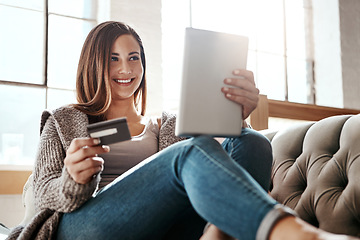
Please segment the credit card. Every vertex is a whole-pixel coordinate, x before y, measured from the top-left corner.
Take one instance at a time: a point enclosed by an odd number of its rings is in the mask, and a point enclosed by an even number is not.
[[[87,125],[87,129],[89,134],[92,138],[99,138],[100,140],[100,144],[103,145],[108,145],[123,141],[126,141],[131,139],[131,137],[126,118],[120,118],[116,119],[113,119]]]

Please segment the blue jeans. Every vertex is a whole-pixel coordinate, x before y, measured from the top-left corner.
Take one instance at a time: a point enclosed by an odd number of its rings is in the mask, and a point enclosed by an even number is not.
[[[243,129],[242,135],[237,138],[230,138],[225,140],[222,146],[212,138],[204,136],[189,139],[175,144],[147,159],[115,180],[77,210],[63,215],[58,228],[58,239],[199,239],[202,229],[207,221],[211,222],[227,233],[239,239],[254,239],[258,228],[263,218],[277,203],[266,194],[270,183],[270,175],[272,160],[271,144],[260,134],[250,129]]]

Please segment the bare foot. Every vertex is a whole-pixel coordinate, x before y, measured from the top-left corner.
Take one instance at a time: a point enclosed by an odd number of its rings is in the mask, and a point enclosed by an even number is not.
[[[232,237],[225,233],[215,226],[216,225],[211,224],[205,231],[200,240],[236,240],[236,239]]]
[[[359,238],[345,235],[341,235],[329,233],[324,231],[320,230],[318,240],[359,240]]]
[[[290,216],[279,221],[275,226],[271,232],[269,238],[271,240],[287,240],[291,238],[293,240],[360,240],[360,239],[355,237],[344,235],[333,234],[322,230],[317,228],[298,218]],[[205,231],[200,240],[236,240],[236,239],[223,232],[213,224],[210,225]]]
[[[359,238],[343,235],[339,235],[330,233],[317,228],[298,218],[290,216],[279,221],[275,226],[271,232],[269,239],[272,240],[287,240],[291,235],[291,239],[296,240],[360,240]]]

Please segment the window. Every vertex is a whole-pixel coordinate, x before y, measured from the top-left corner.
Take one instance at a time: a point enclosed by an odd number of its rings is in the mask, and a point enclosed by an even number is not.
[[[67,0],[60,1],[54,0],[0,0],[0,27],[1,31],[0,46],[0,107],[1,111],[0,126],[0,164],[15,164],[32,165],[35,159],[39,137],[39,126],[41,113],[45,108],[53,109],[62,105],[75,102],[75,80],[78,61],[82,45],[88,33],[96,23],[95,14],[96,0],[79,0],[75,1]]]
[[[190,0],[171,5],[167,1],[163,1],[163,26],[164,96],[164,105],[166,109],[176,111],[179,97],[176,90],[180,87],[182,51],[184,28],[189,26],[202,29],[225,32],[242,35],[249,36],[248,69],[254,72],[257,85],[261,93],[267,95],[270,99],[283,100],[304,103],[313,103],[313,80],[312,75],[313,57],[311,56],[309,34],[305,31],[309,12],[303,0],[254,0],[250,1],[242,0],[226,0],[218,1],[196,0]]]

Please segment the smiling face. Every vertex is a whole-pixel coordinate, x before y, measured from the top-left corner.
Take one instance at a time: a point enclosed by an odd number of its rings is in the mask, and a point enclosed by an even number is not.
[[[140,48],[139,44],[133,36],[128,34],[124,34],[117,38],[113,44],[110,55],[109,74],[111,84],[112,100],[129,100],[134,101],[134,95],[135,91],[139,88],[143,77],[144,71],[143,66],[141,60],[141,55]]]

